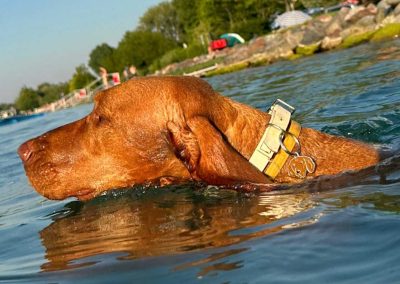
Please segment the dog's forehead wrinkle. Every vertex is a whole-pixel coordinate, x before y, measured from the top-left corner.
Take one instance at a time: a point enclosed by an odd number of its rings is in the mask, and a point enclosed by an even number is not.
[[[146,161],[158,162],[166,159],[168,155],[169,148],[168,143],[163,137],[158,137],[156,144],[150,147],[140,139],[132,139],[127,141],[128,145],[130,151],[134,152],[135,156]]]

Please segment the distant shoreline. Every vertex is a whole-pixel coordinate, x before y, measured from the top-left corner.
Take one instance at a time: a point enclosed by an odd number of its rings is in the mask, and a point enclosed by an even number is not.
[[[201,77],[208,77],[237,71],[248,68],[267,65],[282,60],[292,60],[322,52],[347,48],[367,42],[376,42],[396,38],[400,36],[400,0],[398,5],[391,5],[385,2],[390,0],[383,0],[376,6],[370,3],[367,7],[357,6],[351,9],[346,7],[336,13],[322,14],[303,24],[284,29],[258,37],[246,43],[208,54],[199,56],[176,63],[171,64],[151,75],[191,75]],[[90,102],[94,91],[83,88],[88,92],[88,96],[74,96],[62,98],[34,109],[31,113],[48,112],[70,107],[81,103]],[[13,111],[13,115],[18,114]]]
[[[266,65],[282,60],[292,60],[322,52],[347,48],[367,42],[374,42],[396,38],[400,35],[400,4],[389,6],[370,4],[366,7],[360,5],[353,8],[343,8],[335,14],[323,14],[303,24],[258,37],[247,43],[224,49],[214,53],[200,56],[177,63],[171,64],[162,69],[158,74],[166,75],[171,74],[184,74],[186,69],[201,77],[208,77],[237,71],[248,68]],[[208,68],[213,70],[202,72],[194,71]],[[387,3],[384,0],[380,3]]]

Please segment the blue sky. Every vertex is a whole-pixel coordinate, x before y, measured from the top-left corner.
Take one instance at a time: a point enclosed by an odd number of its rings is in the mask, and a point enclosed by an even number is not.
[[[105,42],[113,46],[117,45],[126,31],[135,28],[141,15],[150,7],[162,1],[159,0],[32,0],[0,0],[0,102],[13,102],[18,95],[20,88],[25,85],[36,88],[38,84],[45,82],[57,83],[68,80],[74,72],[76,66],[83,63],[87,64],[90,52],[96,45]]]

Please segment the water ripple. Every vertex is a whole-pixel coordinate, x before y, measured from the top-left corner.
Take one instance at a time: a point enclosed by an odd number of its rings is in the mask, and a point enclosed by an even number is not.
[[[86,105],[15,124],[0,127],[0,232],[1,236],[0,257],[0,281],[13,282],[68,282],[93,283],[118,281],[123,282],[192,282],[201,279],[209,283],[267,283],[315,282],[320,283],[396,283],[400,276],[398,268],[400,252],[399,247],[400,177],[399,164],[395,157],[382,163],[375,168],[358,174],[348,173],[335,179],[324,179],[286,193],[252,196],[210,188],[199,190],[189,185],[160,189],[120,191],[113,192],[86,203],[69,200],[62,202],[48,201],[36,194],[28,184],[16,152],[19,144],[46,131],[82,117],[91,110],[92,105]],[[400,150],[400,39],[375,45],[364,45],[351,49],[326,53],[293,61],[283,61],[269,66],[250,69],[208,79],[215,89],[224,95],[264,110],[278,97],[297,107],[295,118],[307,127],[312,127],[332,134],[345,136],[388,147],[393,151]],[[92,275],[88,279],[81,275]]]

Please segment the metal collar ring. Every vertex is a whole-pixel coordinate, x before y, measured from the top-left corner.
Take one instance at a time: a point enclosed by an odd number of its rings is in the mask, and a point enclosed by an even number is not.
[[[279,126],[275,124],[270,123],[269,122],[267,126],[270,126],[280,130],[279,143],[283,151],[292,156],[298,156],[301,151],[301,146],[299,141],[297,137],[291,133],[283,129]],[[290,135],[294,140],[296,144],[298,147],[298,151],[294,152],[289,151],[286,147],[283,142],[283,140],[286,134]]]

